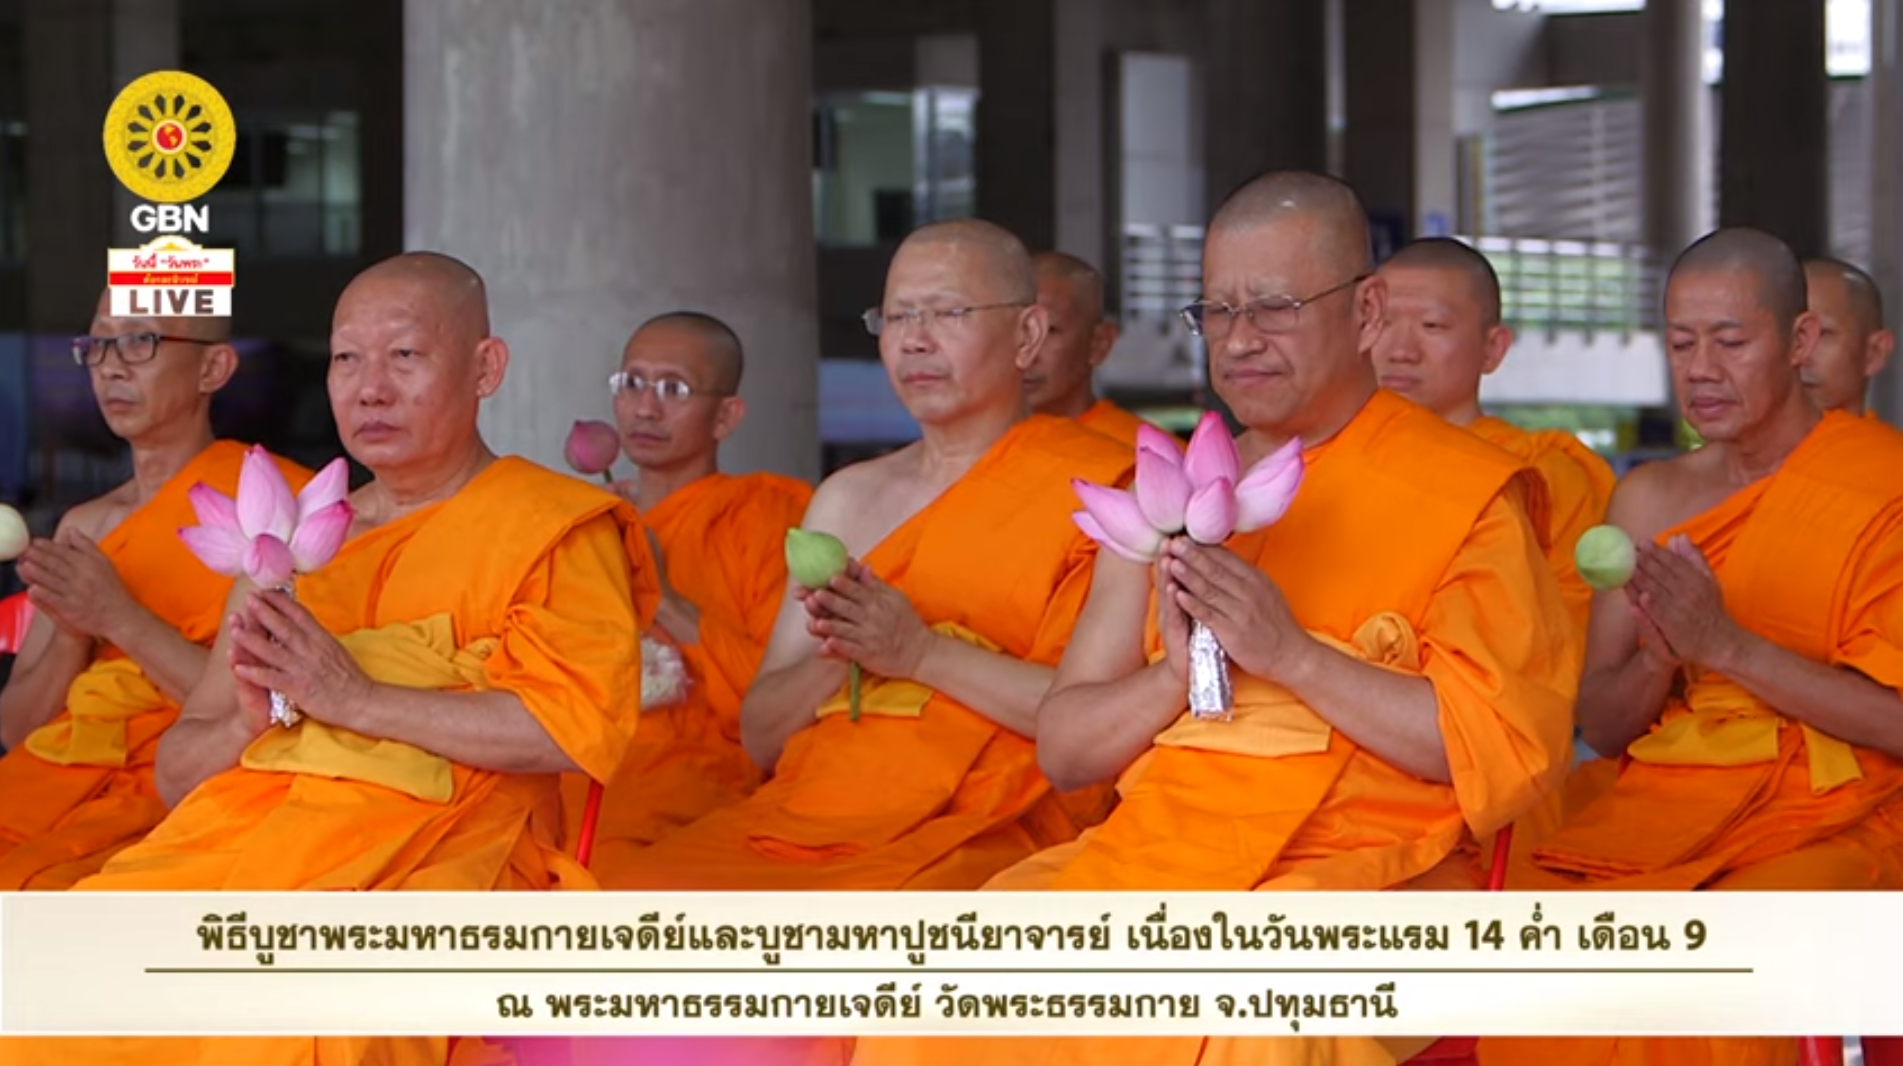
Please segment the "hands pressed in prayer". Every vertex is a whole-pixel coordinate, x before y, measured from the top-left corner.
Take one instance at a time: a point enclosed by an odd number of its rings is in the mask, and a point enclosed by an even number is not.
[[[302,712],[327,723],[350,727],[351,710],[366,703],[374,684],[338,640],[320,625],[308,610],[278,590],[252,590],[231,623],[231,669],[238,686],[240,705],[245,715],[260,731],[269,720],[270,691],[282,692]]]
[[[65,529],[52,540],[36,540],[18,562],[18,572],[27,585],[29,598],[37,610],[44,612],[61,630],[78,636],[111,642],[113,633],[144,609],[129,593],[111,563],[95,543],[78,530]]]
[[[1293,615],[1278,588],[1265,573],[1223,547],[1201,545],[1179,535],[1167,543],[1165,558],[1182,612],[1210,628],[1237,669],[1266,680],[1284,681],[1301,656],[1315,643]]]
[[[1183,686],[1188,686],[1189,665],[1188,644],[1190,618],[1176,598],[1182,587],[1170,577],[1174,559],[1165,551],[1152,566],[1157,628],[1165,654],[1163,662],[1173,678]]]
[[[1664,548],[1647,542],[1637,545],[1637,564],[1626,591],[1641,630],[1641,644],[1674,662],[1711,666],[1737,645],[1738,627],[1725,608],[1715,574],[1701,553],[1686,537],[1674,537]]]
[[[905,596],[879,578],[861,562],[852,559],[845,573],[835,577],[827,588],[795,593],[809,614],[807,631],[820,641],[821,656],[859,663],[862,669],[887,678],[914,679],[932,635]]]

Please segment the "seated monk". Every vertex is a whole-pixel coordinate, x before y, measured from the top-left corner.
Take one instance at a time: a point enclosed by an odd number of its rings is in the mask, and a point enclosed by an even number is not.
[[[1358,890],[1479,886],[1476,840],[1508,824],[1554,786],[1565,766],[1580,649],[1522,499],[1543,489],[1529,467],[1424,409],[1378,388],[1366,350],[1381,326],[1386,283],[1371,271],[1367,218],[1350,188],[1322,175],[1277,171],[1243,186],[1215,214],[1204,250],[1204,298],[1186,316],[1207,342],[1213,388],[1246,429],[1238,444],[1245,467],[1291,440],[1302,440],[1306,477],[1280,522],[1213,547],[1171,537],[1153,567],[1100,552],[1088,602],[1038,718],[1038,758],[1058,788],[1117,779],[1122,802],[1100,827],[995,879],[988,888],[1082,890]],[[1371,1038],[861,1040],[855,1063],[1392,1063],[1396,1052]],[[1186,639],[1192,617],[1212,629],[1233,662],[1234,720],[1198,722],[1187,714]]]
[[[1505,450],[1534,468],[1546,485],[1545,512],[1532,515],[1576,632],[1583,644],[1593,592],[1576,570],[1575,551],[1580,535],[1601,522],[1616,478],[1609,464],[1571,433],[1553,430],[1529,432],[1480,412],[1481,379],[1498,368],[1513,344],[1513,331],[1501,321],[1501,296],[1497,274],[1487,258],[1465,243],[1447,238],[1426,238],[1406,245],[1381,266],[1380,274],[1388,283],[1388,306],[1383,328],[1371,352],[1381,386],[1404,395]],[[1615,767],[1607,760],[1592,758],[1571,771],[1565,787],[1554,792],[1514,825],[1513,850],[1521,855],[1560,826],[1568,811],[1576,809],[1609,783]]]
[[[1805,261],[1808,309],[1819,319],[1819,337],[1799,366],[1799,377],[1812,401],[1823,411],[1842,410],[1854,416],[1877,418],[1875,411],[1866,404],[1870,384],[1888,362],[1895,347],[1895,334],[1885,327],[1880,289],[1866,272],[1840,260],[1824,258]]]
[[[1104,314],[1103,277],[1085,261],[1064,253],[1049,251],[1034,256],[1038,304],[1045,310],[1048,321],[1047,333],[1023,380],[1034,412],[1076,419],[1084,425],[1114,438],[1134,454],[1137,429],[1144,421],[1118,405],[1095,396],[1092,375],[1110,354],[1119,334],[1118,326]]]
[[[233,583],[201,566],[176,533],[194,523],[190,489],[201,482],[227,495],[234,494],[245,447],[213,438],[210,402],[238,368],[228,318],[116,316],[103,293],[89,334],[74,339],[73,357],[86,368],[107,428],[131,447],[132,480],[65,513],[52,539],[33,544],[17,564],[36,615],[0,700],[0,740],[8,752],[0,762],[0,890],[59,890],[96,871],[114,853],[144,836],[167,813],[153,779],[159,737],[177,717],[179,703],[201,674]],[[295,489],[307,482],[309,471],[283,461],[278,466]]]
[[[605,888],[616,888],[619,857],[752,792],[761,775],[740,745],[739,705],[757,669],[786,588],[785,533],[799,523],[813,490],[797,479],[765,473],[734,476],[719,472],[719,446],[746,414],[739,390],[743,364],[741,340],[720,320],[689,311],[654,317],[632,334],[612,383],[616,421],[626,454],[639,470],[639,479],[624,490],[638,508],[653,545],[657,571],[665,575],[654,627],[678,651],[686,668],[687,691],[643,712],[633,746],[600,805],[591,870]],[[573,831],[585,803],[588,779],[578,773],[564,778],[565,806]]]
[[[1616,783],[1511,872],[1511,888],[1830,890],[1903,888],[1903,715],[1898,715],[1898,635],[1903,633],[1903,436],[1840,411],[1822,415],[1805,395],[1797,373],[1818,333],[1797,259],[1780,240],[1753,230],[1731,229],[1709,235],[1684,252],[1670,273],[1664,301],[1670,366],[1682,413],[1706,444],[1688,455],[1639,467],[1621,481],[1608,514],[1638,545],[1638,566],[1626,587],[1596,597],[1578,713],[1587,741],[1601,753],[1624,752]],[[1795,1061],[1794,1041],[1605,1040],[1482,1041],[1489,1062],[1632,1063],[1657,1061],[1731,1063]]]
[[[502,384],[509,350],[490,334],[482,280],[454,259],[418,252],[380,263],[354,279],[339,299],[333,326],[329,392],[341,439],[374,479],[350,498],[357,517],[338,555],[297,582],[295,597],[239,581],[207,670],[159,747],[157,783],[172,812],[140,843],[121,852],[75,890],[473,890],[594,888],[592,878],[561,851],[560,773],[611,780],[635,730],[641,608],[652,609],[653,589],[636,585],[648,565],[633,508],[613,494],[518,459],[495,457],[477,432],[478,406]],[[0,1062],[210,1062],[401,1066],[444,1063],[448,1039],[0,1041]],[[304,717],[288,729],[269,719],[272,690],[288,696]]]

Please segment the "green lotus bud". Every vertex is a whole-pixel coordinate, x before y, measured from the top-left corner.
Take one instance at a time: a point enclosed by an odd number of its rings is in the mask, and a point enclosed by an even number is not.
[[[1636,563],[1635,548],[1629,536],[1619,527],[1612,525],[1598,525],[1583,533],[1575,548],[1575,564],[1581,576],[1589,586],[1601,592],[1623,587],[1631,577]]]
[[[24,519],[16,509],[4,504],[0,504],[0,562],[12,561],[24,553],[30,542],[30,535],[28,527]]]
[[[787,531],[785,543],[785,556],[790,576],[801,586],[810,589],[822,588],[847,569],[848,551],[839,539],[829,534],[793,528]]]

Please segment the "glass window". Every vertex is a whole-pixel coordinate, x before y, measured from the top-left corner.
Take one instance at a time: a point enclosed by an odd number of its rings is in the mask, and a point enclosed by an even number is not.
[[[909,92],[881,91],[830,93],[817,100],[814,123],[814,199],[816,238],[822,247],[860,247],[897,242],[912,229],[927,222],[972,216],[975,212],[975,90],[932,88]]]
[[[230,169],[218,186],[201,200],[212,208],[212,231],[208,245],[234,247],[244,254],[277,257],[355,256],[360,246],[361,179],[357,115],[336,111],[313,119],[287,120],[240,119],[238,138]]]
[[[26,256],[26,126],[20,121],[0,121],[0,263],[24,263]]]

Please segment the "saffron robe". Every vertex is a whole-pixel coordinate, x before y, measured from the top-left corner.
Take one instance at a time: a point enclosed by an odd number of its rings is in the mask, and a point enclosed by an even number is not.
[[[1087,427],[1112,438],[1133,451],[1135,447],[1137,432],[1144,420],[1106,399],[1098,399],[1093,405],[1077,417],[1077,421]]]
[[[1403,887],[1479,886],[1474,844],[1519,816],[1556,785],[1569,757],[1573,700],[1583,651],[1519,496],[1544,491],[1535,477],[1510,457],[1408,401],[1380,391],[1334,439],[1308,450],[1305,480],[1282,521],[1227,545],[1273,578],[1300,624],[1344,653],[1427,678],[1434,685],[1453,784],[1424,782],[1365,751],[1279,686],[1237,672],[1234,722],[1198,723],[1183,715],[1119,779],[1120,804],[1103,825],[996,878],[987,888],[1009,890],[1370,890]],[[862,1039],[853,1062],[867,1066],[957,1062],[1187,1066],[1193,1063],[1393,1063],[1394,1056],[1375,1040],[1306,1038]]]
[[[1474,434],[1504,449],[1535,469],[1547,486],[1547,512],[1537,524],[1548,559],[1560,583],[1562,595],[1579,631],[1585,633],[1593,591],[1578,574],[1574,555],[1578,539],[1585,531],[1602,522],[1617,478],[1608,463],[1571,433],[1551,430],[1532,433],[1495,418],[1481,417],[1468,427]]]
[[[493,462],[453,498],[351,538],[329,565],[298,580],[297,597],[328,630],[339,635],[372,675],[395,668],[438,674],[441,688],[510,691],[581,770],[600,781],[612,779],[636,729],[640,630],[653,603],[653,579],[636,569],[649,558],[633,507],[601,489],[512,457]],[[322,727],[308,718],[291,730],[269,729],[247,748],[240,765],[209,778],[188,794],[143,842],[124,851],[74,890],[521,890],[596,887],[591,877],[562,852],[559,776],[504,774],[453,764],[421,749]],[[0,1040],[0,1064],[161,1062],[192,1066],[439,1066],[447,1060],[449,1038]],[[447,787],[446,799],[422,798],[438,785]]]
[[[896,889],[975,889],[996,872],[1048,846],[1071,839],[1082,827],[1037,768],[1034,743],[939,692],[865,678],[865,712],[857,722],[844,713],[844,691],[814,710],[818,720],[789,739],[772,777],[744,802],[721,809],[635,854],[615,873],[620,887],[679,890]],[[1060,657],[1088,589],[1096,546],[1074,525],[1070,477],[1117,484],[1133,461],[1132,452],[1070,420],[1035,414],[1011,429],[955,484],[900,525],[862,560],[876,575],[905,594],[924,622],[1029,662],[1054,665]],[[888,692],[895,708],[881,712]]]
[[[124,652],[105,644],[70,686],[65,707],[0,761],[0,890],[62,890],[96,871],[118,851],[138,841],[167,814],[153,778],[159,739],[180,711]],[[209,647],[216,636],[234,579],[212,572],[186,548],[177,531],[197,521],[187,494],[198,482],[235,497],[246,445],[218,440],[202,451],[98,543],[131,597],[189,642]],[[294,491],[301,489],[312,473],[281,458],[277,464]]]
[[[777,475],[757,473],[745,476],[709,475],[680,488],[641,517],[660,545],[669,585],[699,613],[699,640],[680,648],[689,686],[680,701],[644,712],[631,751],[602,796],[590,869],[605,889],[617,888],[620,858],[713,811],[744,799],[757,787],[762,774],[740,746],[739,707],[758,667],[786,590],[785,534],[800,524],[813,490],[805,482]],[[563,779],[565,810],[573,839],[585,804],[588,778],[571,773]]]
[[[1903,763],[1882,753],[1858,747],[1785,717],[1729,679],[1708,671],[1686,670],[1681,694],[1670,699],[1651,731],[1628,747],[1613,784],[1533,853],[1533,866],[1512,868],[1510,889],[1588,888],[1596,890],[1895,890],[1903,887]],[[1903,687],[1903,436],[1870,421],[1835,411],[1825,415],[1777,470],[1703,513],[1658,534],[1659,544],[1683,533],[1707,556],[1733,620],[1767,640],[1816,662],[1856,671],[1889,688]],[[1677,1040],[1598,1038],[1573,1040],[1482,1040],[1487,1063],[1711,1063],[1729,1066],[1796,1061],[1794,1040]]]

